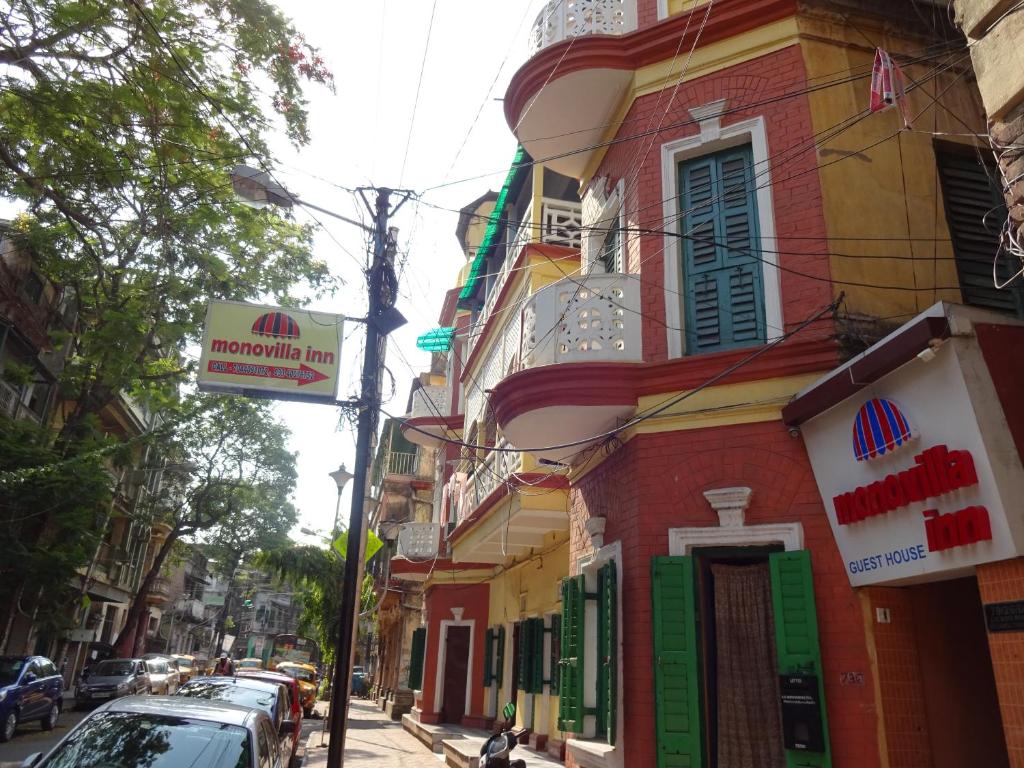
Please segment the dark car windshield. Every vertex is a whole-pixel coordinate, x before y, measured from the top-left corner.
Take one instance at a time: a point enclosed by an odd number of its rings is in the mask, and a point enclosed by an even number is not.
[[[6,686],[16,683],[27,660],[23,657],[15,657],[5,656],[0,658],[0,686]]]
[[[205,699],[228,702],[252,708],[258,708],[273,715],[273,708],[277,698],[276,692],[241,686],[229,681],[194,681],[186,684],[178,690],[177,695]]]
[[[90,670],[90,674],[97,676],[126,676],[132,674],[133,663],[129,661],[106,660],[97,664]]]
[[[100,712],[89,718],[67,738],[40,768],[98,768],[112,766],[125,768],[251,768],[249,734],[244,727],[161,715],[118,712]]]
[[[308,682],[312,682],[314,678],[314,674],[307,670],[300,668],[287,668],[281,669],[280,666],[278,670],[297,680]]]

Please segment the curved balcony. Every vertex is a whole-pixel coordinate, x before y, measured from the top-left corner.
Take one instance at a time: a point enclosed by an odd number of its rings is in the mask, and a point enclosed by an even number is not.
[[[648,89],[676,81],[682,62],[671,65],[681,51],[698,50],[793,16],[798,8],[795,0],[717,0],[706,24],[690,18],[691,13],[680,13],[638,29],[635,0],[550,0],[538,18],[531,37],[531,55],[511,79],[503,101],[506,121],[532,158],[547,158],[546,167],[581,180],[605,141],[616,134],[615,124],[628,110],[637,87],[635,76],[644,71]],[[748,50],[739,42],[728,55],[756,55],[765,42],[752,35]],[[652,65],[661,65],[675,76],[658,75]]]
[[[611,428],[632,414],[637,400],[632,378],[627,371],[643,360],[640,305],[640,284],[638,276],[619,274],[604,274],[560,280],[533,294],[522,309],[520,353],[517,372],[499,382],[491,395],[491,404],[503,434],[512,445],[526,448],[574,442]],[[556,461],[568,460],[587,446],[577,446],[566,450],[532,451],[538,457]]]
[[[635,30],[637,23],[636,0],[550,0],[538,15],[531,30],[529,41],[529,51],[531,56],[542,49],[571,37],[590,35],[621,35]]]
[[[447,385],[433,385],[419,388],[413,393],[411,410],[408,418],[403,421],[401,428],[404,437],[413,443],[425,447],[438,447],[442,445],[441,438],[456,435],[461,432],[463,420],[460,414],[451,414],[451,388]]]

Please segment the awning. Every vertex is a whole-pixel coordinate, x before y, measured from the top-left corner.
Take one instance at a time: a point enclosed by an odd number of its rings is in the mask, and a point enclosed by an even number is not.
[[[500,229],[503,212],[513,187],[518,185],[532,165],[532,160],[526,153],[523,147],[519,145],[488,222],[487,228],[470,269],[466,282],[459,295],[457,305],[461,309],[471,309],[471,301],[476,292],[480,280],[484,273],[487,259],[492,251]]]
[[[419,336],[416,341],[417,348],[429,352],[447,352],[451,348],[451,344],[455,331],[455,327],[438,327],[427,332]]]

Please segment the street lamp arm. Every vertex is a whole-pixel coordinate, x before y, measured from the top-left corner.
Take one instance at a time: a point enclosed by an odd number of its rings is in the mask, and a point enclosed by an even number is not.
[[[292,199],[298,204],[343,221],[358,227],[368,232],[372,233],[375,231],[373,227],[368,226],[356,220],[337,213],[313,204],[299,198],[291,194]]]

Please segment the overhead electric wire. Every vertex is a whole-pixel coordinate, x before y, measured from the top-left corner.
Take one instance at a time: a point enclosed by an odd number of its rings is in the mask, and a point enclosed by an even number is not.
[[[437,6],[437,0],[433,0],[424,49],[419,72],[413,106],[402,163],[398,187],[401,187],[404,180],[404,175],[413,133],[425,67],[430,46],[432,32]]]
[[[843,297],[841,294],[836,300],[818,310],[780,337],[758,347],[749,354],[710,377],[700,384],[651,407],[631,418],[619,426],[582,439],[545,446],[508,448],[469,443],[464,441],[448,439],[427,431],[410,423],[408,419],[394,416],[381,409],[382,413],[387,417],[401,422],[406,428],[426,435],[433,439],[471,449],[510,452],[542,453],[589,445],[595,441],[611,438],[665,411],[673,405],[683,402],[731,375],[786,341],[830,312],[835,312]]]

